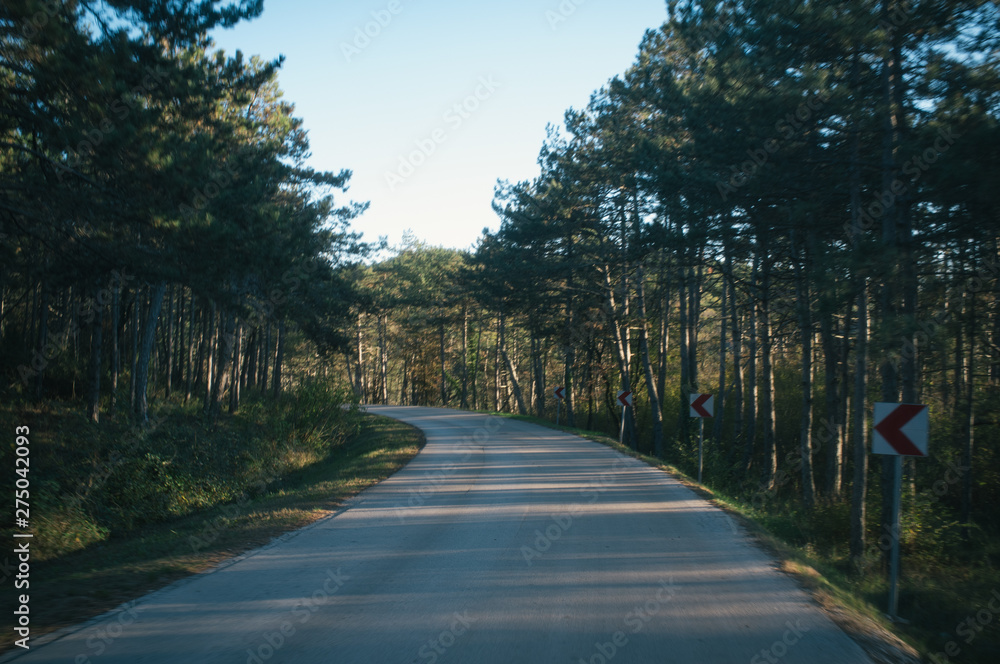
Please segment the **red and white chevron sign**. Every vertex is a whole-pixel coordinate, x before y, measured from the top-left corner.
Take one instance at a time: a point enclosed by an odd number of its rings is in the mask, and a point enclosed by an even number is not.
[[[714,404],[713,395],[709,394],[690,394],[690,416],[705,418],[713,416]]]
[[[633,404],[633,392],[631,391],[620,390],[618,393],[618,400],[622,406],[626,406],[631,407]]]
[[[565,387],[559,387],[555,389],[554,394],[555,398],[561,401],[565,399]]]
[[[927,456],[929,432],[929,411],[927,405],[888,403],[874,403],[874,423],[872,453],[879,454],[915,456]]]

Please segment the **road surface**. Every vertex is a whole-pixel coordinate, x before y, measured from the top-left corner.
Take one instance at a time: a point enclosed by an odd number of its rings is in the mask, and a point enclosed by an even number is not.
[[[370,407],[369,411],[415,424],[427,433],[427,446],[405,469],[353,499],[344,510],[221,567],[167,587],[18,656],[16,662],[139,663],[442,664],[448,662],[475,664],[777,663],[842,664],[869,662],[865,654],[742,534],[729,517],[665,474],[596,443],[526,423],[443,409]]]

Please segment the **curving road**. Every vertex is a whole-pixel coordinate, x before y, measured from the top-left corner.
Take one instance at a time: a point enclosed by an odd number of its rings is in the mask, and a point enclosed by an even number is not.
[[[763,552],[753,546],[728,517],[669,476],[596,443],[530,424],[444,409],[369,407],[369,411],[411,423],[426,431],[427,446],[405,469],[353,499],[343,511],[223,566],[158,591],[15,658],[21,664],[39,662],[297,664],[465,663],[480,664],[770,663],[847,664],[871,661]]]

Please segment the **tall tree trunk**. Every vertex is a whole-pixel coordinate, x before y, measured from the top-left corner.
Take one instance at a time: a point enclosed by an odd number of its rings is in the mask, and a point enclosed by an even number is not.
[[[744,434],[743,422],[744,394],[742,356],[742,332],[740,321],[736,283],[731,257],[731,252],[727,252],[726,261],[727,280],[730,293],[729,303],[731,327],[732,349],[733,384],[733,402],[732,411],[734,420],[732,429],[736,440],[733,441],[732,450],[737,451],[736,445],[742,438]]]
[[[481,314],[477,314],[476,321],[476,329],[477,339],[473,365],[471,389],[472,391],[472,403],[474,411],[480,409],[479,391],[478,387],[479,381],[480,365],[480,361],[483,348],[482,345],[482,337],[483,327]]]
[[[755,250],[752,264],[751,279],[751,296],[747,309],[749,333],[748,346],[748,365],[746,374],[747,394],[744,442],[744,468],[747,472],[751,466],[755,449],[759,398],[757,380],[758,351],[757,334],[757,295],[759,275],[759,265],[760,255]]]
[[[442,406],[448,406],[449,397],[447,388],[446,357],[446,333],[443,318],[439,324],[439,335],[440,371],[440,394]]]
[[[363,314],[359,312],[358,316],[356,332],[356,351],[357,353],[355,371],[355,390],[361,403],[366,403],[367,398],[366,389],[364,382],[365,377],[364,368],[363,328]]]
[[[615,297],[615,292],[610,279],[610,266],[604,265],[604,271],[606,307],[610,314],[610,321],[613,334],[613,345],[615,350],[621,383],[621,389],[625,391],[632,391],[630,372],[630,344],[627,332],[627,323],[628,317],[627,302],[623,301],[619,307]],[[637,441],[635,434],[634,408],[624,408],[625,443],[632,449],[637,449]]]
[[[282,376],[284,356],[285,349],[286,325],[284,320],[279,320],[277,327],[277,338],[272,381],[272,392],[274,399],[280,395],[282,387]]]
[[[216,304],[213,299],[210,303],[210,312],[206,310],[207,322],[207,333],[205,337],[206,361],[204,382],[202,386],[204,409],[205,414],[211,411],[213,385],[215,384],[215,367],[217,360],[218,312]]]
[[[192,396],[194,384],[195,366],[195,351],[194,334],[196,326],[196,297],[192,290],[190,301],[189,313],[187,317],[188,321],[187,346],[185,376],[185,390],[184,405],[188,404]],[[201,359],[199,354],[198,362]]]
[[[35,385],[34,396],[36,401],[40,401],[44,393],[44,378],[48,361],[45,353],[46,347],[49,343],[49,310],[50,294],[48,286],[44,281],[41,285],[37,308],[38,314],[37,353],[42,359],[38,367]]]
[[[380,365],[381,403],[387,406],[389,402],[388,393],[388,350],[387,345],[388,341],[387,328],[387,322],[388,314],[383,312],[380,317]]]
[[[797,237],[802,231],[792,230],[793,251],[795,258],[796,294],[801,344],[801,378],[802,410],[800,424],[800,446],[802,493],[803,505],[808,510],[812,510],[815,504],[815,484],[813,472],[812,426],[813,390],[812,342],[814,335],[809,291],[805,266],[809,264],[810,257],[806,248],[808,243],[798,242],[799,248],[795,248]]]
[[[228,390],[231,377],[230,367],[235,345],[235,320],[232,313],[223,310],[221,314],[220,331],[220,339],[216,374],[212,389],[212,396],[210,401],[209,416],[214,420],[221,412],[222,400]]]
[[[861,171],[861,140],[859,128],[855,125],[851,129],[851,160],[849,180],[851,220],[851,238],[854,261],[851,280],[857,299],[857,334],[855,344],[854,388],[852,397],[851,430],[853,454],[853,473],[851,498],[849,554],[852,565],[856,571],[863,571],[866,545],[867,516],[866,511],[868,468],[867,429],[867,385],[869,326],[868,297],[868,279],[863,273],[866,268],[863,246]],[[851,87],[857,91],[860,77],[860,52],[856,47],[852,56]],[[849,326],[844,332],[848,335]]]
[[[719,325],[720,331],[719,335],[718,384],[717,396],[715,400],[715,415],[713,423],[713,440],[717,450],[723,450],[722,438],[723,418],[725,410],[727,369],[726,365],[727,349],[727,327],[728,323],[727,314],[727,285],[724,273],[719,280],[721,292],[720,296]]]
[[[272,324],[269,318],[266,326],[264,342],[261,349],[261,354],[259,362],[260,366],[260,374],[258,383],[263,394],[267,391],[269,383],[269,369],[271,364],[272,328]]]
[[[641,262],[637,267],[636,283],[638,312],[639,316],[640,352],[646,381],[653,424],[653,448],[656,456],[662,457],[664,453],[664,441],[660,395],[657,389],[657,383],[654,375],[648,340],[648,324],[645,297],[645,278]]]
[[[149,375],[149,364],[155,340],[155,336],[159,317],[166,288],[166,281],[161,281],[153,286],[150,295],[150,301],[143,327],[142,337],[136,364],[136,396],[135,417],[141,423],[148,422],[148,412],[147,391]]]
[[[881,389],[881,402],[899,402],[900,370],[896,360],[897,342],[903,329],[900,325],[897,288],[896,284],[904,278],[905,268],[901,269],[901,226],[906,225],[906,191],[889,202],[882,217],[881,236],[883,251],[880,263],[883,267],[878,319],[880,323],[879,338]],[[880,112],[882,119],[882,191],[890,191],[898,176],[897,157],[905,117],[902,109],[897,107],[904,83],[901,77],[901,30],[887,31],[888,42],[885,46],[882,64],[882,95]],[[893,528],[894,472],[896,460],[892,455],[881,455],[881,522],[879,532],[895,535]],[[883,0],[883,18],[890,18],[898,0]],[[883,550],[883,566],[888,568],[891,550],[887,548]]]
[[[679,311],[679,346],[680,376],[678,414],[679,438],[684,449],[689,450],[691,445],[690,436],[690,395],[693,389],[690,376],[689,343],[690,336],[688,332],[689,322],[689,300],[687,293],[689,285],[686,267],[681,267],[681,274],[678,285]]]
[[[167,296],[166,319],[166,326],[164,338],[165,350],[165,397],[169,399],[171,395],[172,385],[173,361],[174,312],[174,296],[175,286],[171,285]]]
[[[820,313],[820,328],[824,359],[825,416],[827,424],[823,429],[826,447],[825,492],[830,498],[837,499],[842,492],[841,477],[843,461],[841,444],[843,424],[841,420],[840,348],[835,339],[833,313],[832,307],[826,305]]]
[[[853,448],[853,475],[850,520],[850,558],[856,570],[863,569],[866,540],[866,511],[868,460],[867,437],[867,373],[868,351],[868,306],[867,287],[862,276],[854,281],[860,284],[857,303],[858,317],[855,350],[855,364],[852,424]]]
[[[121,284],[117,279],[112,287],[110,331],[111,335],[110,346],[111,353],[110,358],[110,407],[113,413],[117,405],[117,393],[120,368],[119,326],[121,315],[120,307],[121,289]]]
[[[521,415],[527,415],[528,411],[516,373],[516,367],[512,362],[507,351],[506,344],[506,328],[505,313],[501,311],[500,316],[499,345],[501,356],[507,371],[508,379],[508,387],[512,390],[517,405],[518,411]]]
[[[968,314],[965,321],[968,326],[969,347],[964,362],[965,366],[964,395],[964,410],[962,419],[963,439],[962,466],[964,470],[962,481],[961,520],[963,524],[962,533],[965,540],[971,540],[971,531],[969,525],[972,521],[974,473],[973,468],[974,436],[975,417],[974,406],[975,332],[976,321],[975,293],[966,292]]]
[[[469,393],[468,348],[469,337],[468,334],[468,306],[463,304],[462,311],[462,346],[461,350],[462,354],[462,382],[460,408],[466,411],[469,407],[468,397]]]
[[[104,305],[97,301],[102,298],[97,297],[95,288],[95,297],[93,297],[93,321],[91,325],[91,344],[88,374],[88,419],[98,424],[100,417],[101,358],[104,315]]]
[[[765,253],[764,259],[760,305],[760,318],[759,322],[760,334],[763,404],[763,440],[765,453],[764,466],[764,482],[769,489],[776,488],[776,479],[778,452],[775,431],[775,394],[773,360],[773,345],[770,315],[771,285],[771,257]]]
[[[501,372],[501,339],[502,315],[498,314],[497,319],[494,359],[494,379],[493,402],[493,408],[494,412],[500,412]]]
[[[229,412],[231,414],[235,413],[239,407],[240,395],[240,379],[242,355],[243,337],[243,326],[242,321],[238,321],[235,326],[234,334],[235,334],[234,346],[232,356],[232,367],[230,379],[230,389]]]
[[[533,390],[535,394],[534,402],[535,406],[536,416],[540,418],[545,418],[546,403],[545,386],[544,363],[541,347],[541,341],[533,332],[531,336],[532,356],[532,362],[534,378],[534,386]]]

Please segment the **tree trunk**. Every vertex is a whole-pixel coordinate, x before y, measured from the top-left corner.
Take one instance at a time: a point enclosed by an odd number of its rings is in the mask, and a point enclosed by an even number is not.
[[[266,326],[264,342],[261,348],[259,363],[260,367],[260,373],[258,383],[262,394],[267,391],[269,382],[269,370],[271,362],[271,350],[272,324],[269,319]]]
[[[388,373],[387,322],[388,314],[382,313],[380,319],[381,324],[380,331],[380,355],[381,403],[387,406],[389,402],[388,391]]]
[[[744,435],[743,422],[744,395],[742,357],[742,332],[738,310],[738,302],[735,277],[732,264],[731,253],[727,251],[726,262],[727,279],[730,292],[729,302],[731,326],[733,381],[733,406],[731,410],[734,418],[733,426],[734,440],[731,447],[736,450],[736,445]]]
[[[770,307],[771,291],[771,257],[765,253],[764,261],[760,305],[760,318],[759,322],[760,332],[762,381],[763,404],[763,440],[765,453],[764,466],[764,482],[769,489],[776,488],[776,479],[778,452],[775,431],[775,397],[773,364],[772,360],[773,344],[771,333]]]
[[[214,301],[210,301],[210,311],[203,312],[207,319],[207,332],[204,340],[206,352],[205,374],[202,389],[203,394],[204,412],[209,413],[211,409],[212,392],[215,381],[215,367],[217,355],[217,333],[218,325],[217,321],[218,315],[217,306]]]
[[[853,446],[853,462],[854,460],[850,521],[850,557],[855,569],[863,570],[866,539],[866,511],[868,460],[867,437],[867,383],[868,309],[867,286],[862,278],[858,280],[860,284],[857,307],[858,313],[858,329],[855,347],[855,367],[852,422]]]
[[[104,306],[97,301],[99,297],[93,297],[93,321],[91,325],[91,344],[88,374],[88,417],[93,423],[98,423],[100,418],[100,396],[102,340],[104,316]]]
[[[442,406],[447,406],[449,399],[447,387],[446,358],[446,332],[443,320],[439,324],[439,332],[440,374],[440,394]]]
[[[720,282],[721,298],[719,316],[720,323],[719,346],[718,389],[714,404],[713,439],[717,450],[723,450],[722,438],[723,416],[725,411],[726,389],[727,326],[728,322],[727,315],[727,287],[725,275],[721,276]]]
[[[630,346],[626,322],[628,318],[627,302],[621,302],[621,312],[615,298],[615,291],[610,280],[610,266],[604,265],[604,271],[606,307],[609,312],[613,336],[613,345],[615,350],[621,383],[621,389],[625,391],[632,391],[630,372]],[[624,408],[623,416],[625,420],[625,444],[632,449],[637,449],[637,440],[635,436],[634,408]]]
[[[40,401],[44,393],[44,378],[48,360],[45,353],[46,347],[49,343],[49,332],[48,328],[50,295],[48,287],[44,281],[40,288],[40,293],[38,302],[38,330],[36,347],[38,355],[42,358],[37,371],[34,396],[36,401]]]
[[[810,259],[805,243],[799,242],[800,248],[795,248],[797,237],[802,231],[792,230],[793,251],[795,258],[796,294],[801,344],[801,378],[802,410],[800,424],[800,446],[802,493],[803,504],[806,510],[812,510],[815,504],[815,484],[813,472],[812,425],[813,390],[812,379],[812,355],[813,327],[806,268]]]
[[[967,292],[965,296],[968,300],[968,313],[967,317],[969,345],[964,363],[966,368],[964,386],[964,410],[962,419],[963,429],[963,441],[962,464],[963,469],[962,480],[961,519],[963,525],[962,530],[963,538],[968,542],[971,538],[971,533],[969,525],[972,521],[972,496],[974,482],[973,463],[975,414],[974,409],[975,328],[976,323],[975,294]]]
[[[217,418],[221,412],[221,404],[228,388],[231,376],[230,365],[232,359],[235,343],[235,319],[231,313],[225,311],[221,312],[220,330],[220,339],[216,374],[212,389],[212,394],[208,413],[211,419]]]
[[[363,337],[362,320],[363,322],[363,314],[359,313],[358,316],[356,334],[356,351],[357,353],[355,371],[355,388],[358,398],[361,403],[365,403],[367,398],[366,393],[366,387],[364,383],[364,360]]]
[[[155,339],[155,335],[161,308],[166,288],[166,281],[160,281],[152,288],[148,310],[146,314],[136,367],[136,398],[135,415],[138,422],[143,423],[148,422],[148,413],[147,392],[149,373],[149,365]]]
[[[230,380],[231,385],[230,389],[229,412],[231,414],[235,413],[239,407],[240,393],[240,381],[243,339],[243,325],[241,321],[236,323],[235,332],[235,341],[232,356],[232,368]]]
[[[650,355],[648,339],[648,325],[645,298],[645,278],[641,263],[637,268],[636,282],[637,294],[637,301],[640,326],[639,330],[640,338],[640,352],[648,390],[650,407],[653,424],[653,446],[654,454],[658,457],[662,457],[664,453],[664,446],[661,403]]]
[[[840,367],[841,361],[839,347],[834,336],[833,308],[827,306],[820,312],[820,327],[824,358],[825,414],[827,425],[823,427],[826,450],[826,463],[825,488],[827,496],[834,499],[838,498],[842,492],[841,477],[843,461],[841,444],[843,424],[841,420],[840,388]]]
[[[117,393],[120,368],[119,326],[121,315],[120,307],[121,287],[120,282],[116,280],[112,288],[111,317],[110,331],[111,335],[110,346],[111,353],[110,358],[110,378],[111,382],[110,391],[111,395],[110,406],[113,413],[117,405]]]
[[[172,385],[173,361],[174,312],[174,293],[175,287],[171,284],[167,297],[166,326],[164,342],[165,348],[165,397],[169,399],[171,395]]]
[[[468,333],[468,309],[466,305],[463,305],[462,312],[462,345],[461,349],[462,355],[462,382],[460,408],[466,411],[469,407],[468,399],[469,391],[468,383],[469,381],[468,360],[468,344],[469,340]]]
[[[509,388],[513,391],[518,410],[521,415],[528,415],[528,410],[524,401],[522,391],[516,373],[516,368],[512,362],[507,351],[506,344],[506,326],[505,315],[501,310],[500,317],[500,326],[499,333],[500,337],[499,346],[502,359],[507,370]]]
[[[278,322],[277,338],[272,383],[272,394],[275,399],[279,396],[281,392],[282,374],[283,366],[286,329],[284,319]]]
[[[757,292],[759,276],[759,252],[754,251],[751,275],[751,297],[747,309],[749,333],[748,346],[748,365],[746,374],[747,394],[744,442],[744,470],[748,471],[752,464],[755,447],[759,398],[757,380],[758,349],[757,336]]]

